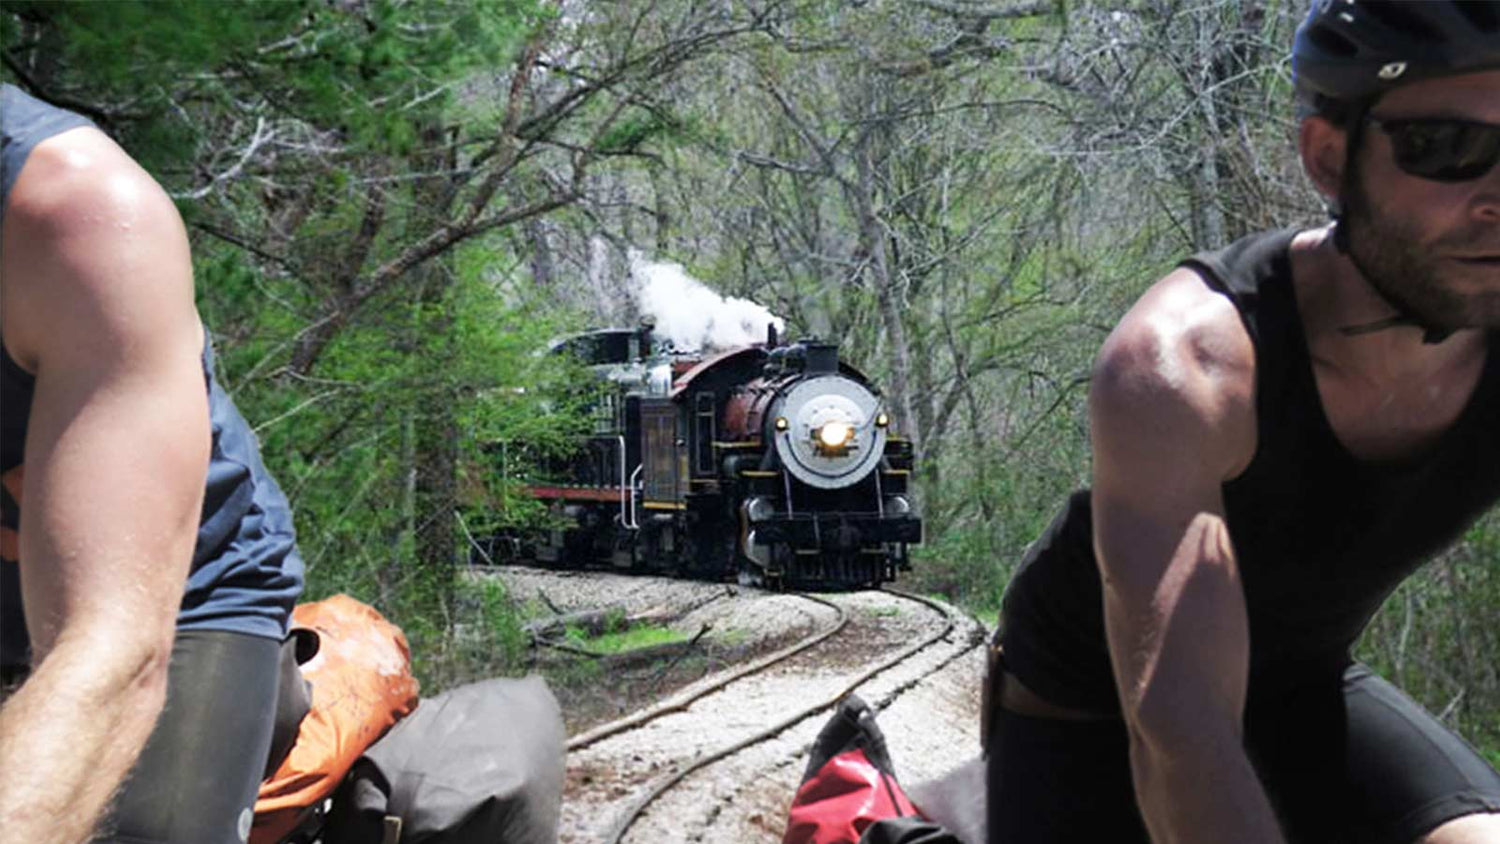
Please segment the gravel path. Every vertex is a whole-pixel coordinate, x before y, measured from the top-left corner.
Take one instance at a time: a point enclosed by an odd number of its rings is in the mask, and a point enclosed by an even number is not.
[[[623,575],[601,572],[551,572],[521,567],[504,567],[494,570],[504,580],[512,596],[518,600],[543,602],[542,595],[563,612],[618,607],[630,615],[660,608],[671,611],[692,609],[671,625],[689,636],[706,624],[713,627],[707,637],[716,642],[730,644],[795,635],[811,630],[822,616],[816,608],[795,597],[747,587],[697,581]]]
[[[622,817],[658,783],[694,761],[783,720],[793,712],[838,694],[855,675],[941,629],[948,621],[938,612],[890,593],[862,592],[821,596],[843,607],[850,620],[846,630],[818,647],[762,674],[742,679],[682,711],[569,754],[560,842],[578,844],[606,841]],[[625,835],[628,842],[780,842],[789,804],[803,773],[808,746],[831,713],[825,710],[780,734],[692,774],[652,803]],[[886,704],[877,719],[887,738],[900,781],[921,793],[921,782],[943,775],[978,754],[979,683],[983,670],[982,649],[971,646],[983,633],[982,625],[956,612],[958,624],[949,637],[862,685],[857,692],[874,705]],[[544,593],[561,611],[617,605],[629,612],[697,606],[675,624],[685,632],[695,632],[706,622],[721,641],[789,640],[832,625],[836,612],[797,597],[696,582],[594,573],[556,573],[509,567],[501,572],[513,594],[522,599]],[[714,681],[713,673],[678,694]]]

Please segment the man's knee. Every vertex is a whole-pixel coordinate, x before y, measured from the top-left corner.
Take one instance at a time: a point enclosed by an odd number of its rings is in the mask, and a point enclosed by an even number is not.
[[[1464,816],[1447,822],[1419,840],[1419,844],[1500,844],[1500,813],[1489,813]]]

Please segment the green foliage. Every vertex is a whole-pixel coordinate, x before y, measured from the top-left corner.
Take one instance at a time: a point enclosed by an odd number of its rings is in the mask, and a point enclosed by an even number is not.
[[[416,566],[409,468],[418,418],[439,402],[452,410],[459,436],[459,485],[465,529],[476,537],[535,515],[495,471],[486,444],[507,438],[562,446],[589,422],[567,399],[576,374],[565,359],[537,353],[551,337],[572,327],[575,317],[539,298],[497,288],[489,272],[504,260],[501,241],[493,239],[469,244],[457,255],[457,280],[438,301],[380,310],[377,318],[351,326],[329,347],[315,383],[271,376],[267,361],[277,359],[303,327],[276,292],[294,296],[295,286],[262,277],[245,265],[243,254],[212,245],[197,254],[201,312],[217,330],[221,376],[246,417],[255,423],[265,460],[291,499],[308,574],[308,600],[342,591],[374,601],[409,634],[425,688],[434,689],[484,665],[501,673],[519,662],[518,629],[499,586],[463,587],[454,595],[450,575]],[[474,630],[483,630],[483,648],[473,643]]]
[[[1495,565],[1500,556],[1500,512],[1492,513],[1469,531],[1462,542],[1399,587],[1380,610],[1358,644],[1356,655],[1493,757],[1500,752],[1500,667],[1493,655],[1500,652],[1500,568]]]
[[[581,629],[569,628],[565,638],[572,643],[595,653],[608,654],[628,651],[661,644],[686,640],[687,636],[669,627],[649,625],[644,625],[622,630],[618,630],[591,637],[586,635]]]
[[[605,632],[616,632],[625,629],[626,625],[626,613],[624,609],[619,607],[612,607],[606,611],[604,628]]]
[[[648,142],[660,138],[669,139],[682,137],[682,123],[671,114],[658,109],[648,111],[638,110],[625,116],[600,137],[596,147],[603,153],[633,152]]]
[[[570,413],[571,405],[556,396],[572,375],[563,360],[536,354],[559,324],[559,315],[547,312],[542,303],[530,302],[506,309],[484,284],[470,279],[454,286],[450,293],[459,303],[410,310],[403,320],[389,318],[376,325],[346,331],[327,353],[320,378],[353,386],[344,397],[356,403],[345,416],[298,428],[287,426],[280,432],[288,441],[269,435],[267,449],[292,456],[316,448],[330,425],[346,427],[341,440],[364,434],[366,441],[353,443],[337,456],[365,480],[350,500],[350,486],[340,482],[326,488],[327,505],[319,505],[310,489],[299,496],[298,512],[312,519],[333,509],[346,514],[362,490],[370,489],[378,501],[401,502],[403,450],[412,448],[410,424],[435,403],[447,403],[459,425],[461,487],[480,497],[472,503],[482,508],[469,530],[485,532],[503,520],[503,505],[515,497],[498,476],[485,446],[500,441],[535,443],[540,450],[563,448],[587,421]],[[361,534],[340,540],[337,544],[350,550],[379,546],[403,531],[401,506],[387,506],[385,520],[358,519]],[[338,529],[336,521],[314,529],[325,536]],[[455,316],[450,324],[440,317],[449,312]]]
[[[448,623],[440,623],[424,610],[435,601],[434,595],[422,593],[424,588],[446,592],[449,586],[434,584],[409,584],[393,593],[388,615],[402,626],[412,648],[414,668],[426,697],[450,687],[494,676],[512,674],[522,665],[531,644],[522,626],[522,615],[501,581],[493,578],[462,578],[456,583]]]
[[[46,63],[32,63],[29,75],[50,96],[71,101],[83,93],[137,157],[155,173],[189,158],[194,147],[225,128],[209,116],[238,102],[255,102],[262,117],[292,117],[316,126],[336,129],[351,151],[405,154],[416,144],[420,122],[449,102],[456,79],[511,57],[523,39],[552,14],[529,0],[467,0],[463,2],[420,3],[385,0],[355,4],[330,4],[308,0],[285,0],[263,3],[210,3],[199,0],[117,0],[107,3],[20,2],[5,4],[2,48],[14,58],[52,50]]]
[[[1019,558],[996,551],[994,534],[980,527],[954,527],[938,536],[929,536],[923,546],[913,552],[913,572],[904,579],[906,587],[953,602],[958,602],[988,621],[993,619],[998,610],[1000,596]]]

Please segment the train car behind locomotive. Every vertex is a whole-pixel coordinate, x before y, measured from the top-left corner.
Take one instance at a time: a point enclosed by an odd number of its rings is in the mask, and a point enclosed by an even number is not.
[[[909,499],[912,447],[892,429],[879,389],[839,357],[836,345],[809,339],[778,347],[773,333],[767,343],[734,348],[707,356],[654,349],[649,327],[638,330],[611,329],[589,332],[555,344],[554,351],[572,353],[593,371],[599,386],[594,432],[566,465],[555,467],[549,482],[528,481],[527,491],[551,505],[555,529],[522,540],[521,552],[545,564],[569,566],[600,565],[796,587],[862,587],[888,582],[909,566],[908,546],[921,541],[921,523]]]

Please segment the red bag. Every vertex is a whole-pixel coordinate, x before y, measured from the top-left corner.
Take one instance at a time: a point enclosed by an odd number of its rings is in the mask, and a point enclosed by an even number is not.
[[[364,751],[418,704],[418,684],[411,671],[409,646],[402,631],[369,606],[342,594],[294,608],[292,627],[310,629],[318,635],[318,654],[299,668],[311,687],[311,706],[300,725],[294,745],[276,772],[260,786],[249,844],[275,844],[297,829],[332,793]]]
[[[867,828],[884,819],[918,815],[896,779],[883,736],[875,722],[873,711],[859,697],[851,695],[841,701],[836,712],[814,742],[805,776],[792,804],[782,844],[856,844]]]

